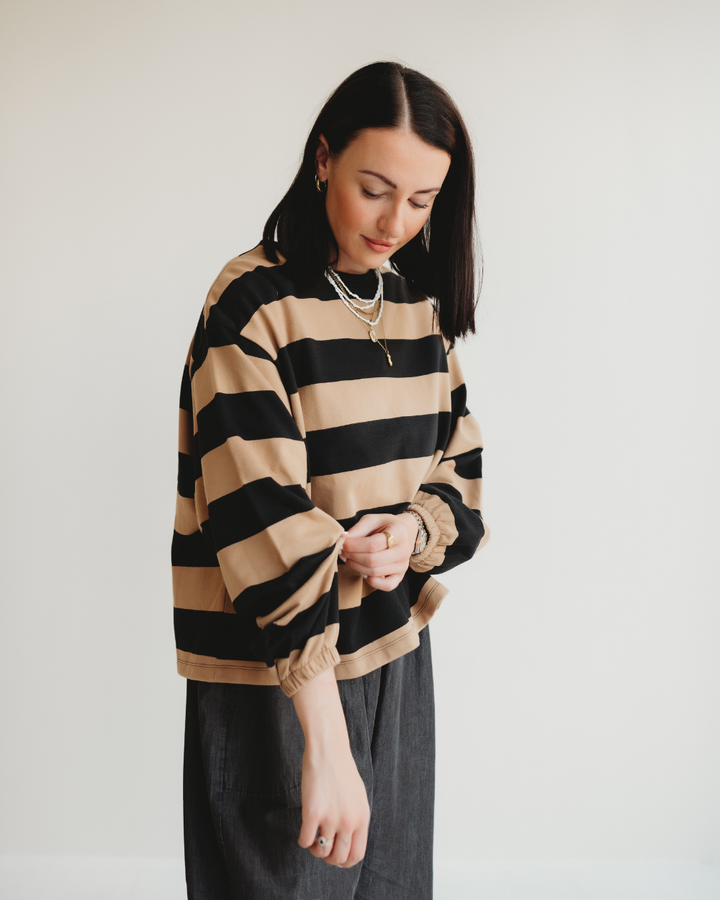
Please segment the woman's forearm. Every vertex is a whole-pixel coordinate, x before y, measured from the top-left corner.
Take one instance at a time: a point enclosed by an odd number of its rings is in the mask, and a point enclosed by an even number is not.
[[[359,862],[365,854],[370,813],[366,790],[352,755],[345,718],[333,669],[328,669],[301,687],[292,697],[305,737],[302,779],[302,825],[298,844],[329,863],[347,868]],[[315,838],[318,834],[325,840],[323,845]]]

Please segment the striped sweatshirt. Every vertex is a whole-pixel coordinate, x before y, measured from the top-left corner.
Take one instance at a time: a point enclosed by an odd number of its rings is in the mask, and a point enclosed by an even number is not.
[[[172,551],[175,631],[179,674],[195,680],[281,686],[288,697],[326,668],[334,667],[337,679],[358,677],[416,648],[419,632],[433,615],[447,590],[432,576],[470,559],[487,536],[480,511],[482,437],[466,406],[466,392],[455,352],[437,331],[430,302],[413,297],[402,277],[384,272],[385,307],[379,330],[391,353],[393,364],[327,282],[311,294],[298,291],[284,265],[271,264],[260,247],[231,260],[214,282],[203,309],[183,373],[180,403],[178,492]],[[430,537],[425,550],[413,558],[402,582],[391,592],[376,591],[338,557],[342,534],[366,513],[399,514],[409,508],[421,515]],[[341,276],[360,297],[374,295],[375,274]]]

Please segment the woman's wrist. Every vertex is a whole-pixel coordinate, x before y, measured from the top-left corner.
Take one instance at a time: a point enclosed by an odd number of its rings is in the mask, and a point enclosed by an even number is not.
[[[412,537],[413,549],[411,552],[411,556],[419,555],[426,548],[428,541],[428,532],[422,517],[416,512],[412,510],[407,510],[403,515],[413,519],[415,526],[415,531],[411,533]]]
[[[327,669],[301,687],[292,698],[305,737],[306,747],[312,750],[326,746],[328,742],[349,741],[347,727],[333,669]]]

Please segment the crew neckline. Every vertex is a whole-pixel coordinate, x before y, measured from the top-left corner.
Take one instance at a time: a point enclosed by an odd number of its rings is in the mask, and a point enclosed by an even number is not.
[[[338,274],[342,280],[352,292],[361,296],[366,293],[369,297],[374,296],[377,286],[377,277],[374,269],[370,269],[366,272],[361,274],[353,273],[345,273],[338,270]]]

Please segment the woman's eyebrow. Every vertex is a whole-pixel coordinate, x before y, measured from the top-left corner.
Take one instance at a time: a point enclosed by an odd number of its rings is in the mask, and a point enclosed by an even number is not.
[[[385,176],[380,173],[370,170],[357,170],[362,174],[367,174],[376,177],[392,188],[397,190],[397,185]],[[431,188],[412,192],[415,194],[421,194],[439,192],[440,188]]]

